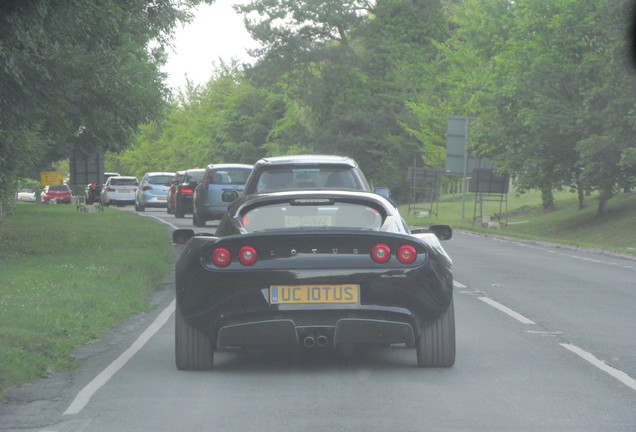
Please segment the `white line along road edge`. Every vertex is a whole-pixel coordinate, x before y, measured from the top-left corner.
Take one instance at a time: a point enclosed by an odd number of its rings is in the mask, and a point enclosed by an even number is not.
[[[63,414],[66,415],[72,415],[80,413],[90,400],[95,393],[112,378],[113,375],[117,372],[129,361],[168,320],[174,312],[175,308],[176,300],[173,300],[159,315],[154,321],[137,339],[133,344],[114,361],[79,392],[71,404]]]
[[[110,380],[110,378],[124,366],[148,341],[168,320],[174,312],[176,303],[174,299],[159,315],[154,321],[137,339],[132,345],[113,362],[80,391],[63,415],[74,415],[80,413],[97,391]],[[158,217],[150,215],[144,215],[142,216],[154,218],[154,219],[169,226],[174,229],[179,229],[176,226]]]

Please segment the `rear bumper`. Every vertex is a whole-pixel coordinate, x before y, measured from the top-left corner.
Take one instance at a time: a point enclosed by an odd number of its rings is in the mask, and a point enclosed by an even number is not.
[[[248,322],[226,325],[220,328],[217,335],[217,349],[221,350],[233,347],[247,347],[270,346],[294,347],[299,346],[311,347],[315,346],[324,347],[335,347],[348,344],[386,344],[403,343],[410,347],[415,346],[415,332],[412,324],[402,321],[396,321],[366,318],[340,318],[335,321],[334,325],[301,325],[293,319],[278,319]]]
[[[191,195],[189,196],[181,196],[177,195],[176,202],[176,208],[177,208],[182,211],[188,213],[192,213],[193,209],[193,200]]]
[[[166,208],[168,207],[168,203],[167,199],[160,199],[156,197],[154,197],[149,199],[140,201],[140,205],[143,207],[149,207]]]

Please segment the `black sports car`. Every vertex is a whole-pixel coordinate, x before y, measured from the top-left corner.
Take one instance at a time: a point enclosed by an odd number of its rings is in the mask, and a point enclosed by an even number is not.
[[[385,198],[371,192],[325,191],[294,191],[244,196],[232,203],[219,225],[214,237],[179,229],[173,233],[174,242],[186,245],[176,267],[176,315],[175,344],[177,369],[204,370],[213,368],[214,351],[233,348],[300,347],[310,349],[347,347],[362,344],[402,344],[416,348],[419,367],[451,367],[455,360],[455,334],[453,296],[452,262],[438,241],[452,237],[452,228],[445,224],[411,232],[395,207]]]

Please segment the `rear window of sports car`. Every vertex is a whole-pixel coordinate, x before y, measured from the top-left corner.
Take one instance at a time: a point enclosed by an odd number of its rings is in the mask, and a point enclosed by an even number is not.
[[[375,208],[358,204],[335,202],[328,202],[311,204],[304,203],[293,205],[289,203],[283,205],[279,204],[263,206],[251,209],[242,215],[241,223],[248,232],[283,229],[356,229],[377,231],[381,229],[385,216]]]

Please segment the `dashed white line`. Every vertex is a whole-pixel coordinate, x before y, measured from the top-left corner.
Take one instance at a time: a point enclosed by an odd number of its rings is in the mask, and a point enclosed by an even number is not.
[[[459,289],[463,289],[467,288],[467,286],[455,280],[453,280],[453,285],[454,287]]]
[[[137,339],[131,346],[114,361],[79,392],[71,404],[63,414],[66,415],[74,415],[80,413],[90,400],[95,393],[111,379],[113,375],[121,369],[150,339],[168,320],[174,311],[176,300],[173,300],[168,307],[165,308],[154,321]]]
[[[599,369],[607,373],[627,386],[636,391],[636,380],[624,372],[608,365],[603,361],[599,359],[592,354],[574,345],[562,343],[560,345],[577,355]]]
[[[522,323],[527,325],[531,325],[535,324],[535,322],[526,317],[519,313],[513,310],[490,298],[481,296],[483,297],[478,297],[478,299],[491,306],[503,312],[514,319]]]

